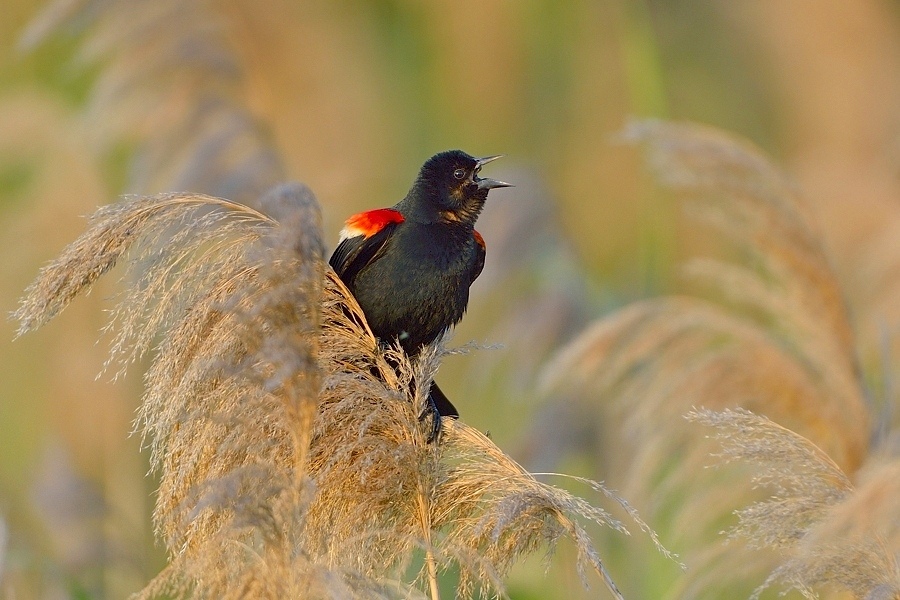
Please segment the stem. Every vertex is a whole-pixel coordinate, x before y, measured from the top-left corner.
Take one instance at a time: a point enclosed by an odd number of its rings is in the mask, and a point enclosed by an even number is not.
[[[423,535],[425,542],[425,561],[427,566],[431,600],[440,600],[440,594],[438,585],[437,570],[437,566],[432,547],[430,513],[425,492],[420,482],[418,493],[418,511]]]
[[[426,551],[426,562],[428,569],[429,580],[431,596],[431,600],[440,600],[440,596],[437,577],[437,567],[430,543],[430,541]]]

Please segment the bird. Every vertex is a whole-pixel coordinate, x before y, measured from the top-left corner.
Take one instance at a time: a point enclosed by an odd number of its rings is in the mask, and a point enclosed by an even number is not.
[[[503,155],[476,158],[460,150],[449,150],[437,154],[426,160],[405,197],[390,208],[374,209],[351,216],[345,223],[329,264],[357,301],[374,335],[383,343],[398,343],[411,359],[460,321],[467,308],[470,286],[483,271],[486,249],[484,238],[473,228],[491,189],[511,187],[509,183],[479,176],[482,167]],[[442,416],[459,417],[458,410],[433,381],[426,406],[419,419],[431,418],[429,444],[440,436]]]

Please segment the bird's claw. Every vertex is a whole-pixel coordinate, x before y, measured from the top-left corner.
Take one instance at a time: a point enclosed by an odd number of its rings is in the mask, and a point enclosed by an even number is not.
[[[424,410],[420,413],[419,418],[420,423],[431,417],[431,426],[429,435],[426,441],[429,444],[437,440],[441,433],[442,419],[441,415],[433,399],[429,394],[428,403]]]

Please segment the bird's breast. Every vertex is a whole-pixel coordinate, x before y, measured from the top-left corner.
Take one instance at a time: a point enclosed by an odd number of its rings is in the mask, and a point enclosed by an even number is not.
[[[413,352],[435,339],[443,332],[461,319],[466,309],[476,256],[472,234],[461,233],[436,226],[410,226],[399,229],[380,258],[357,276],[355,294],[375,334],[382,339],[399,338],[408,352]]]

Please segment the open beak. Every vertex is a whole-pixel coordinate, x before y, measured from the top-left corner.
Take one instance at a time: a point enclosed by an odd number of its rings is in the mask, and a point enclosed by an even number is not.
[[[513,184],[489,178],[478,178],[477,175],[483,165],[498,159],[504,155],[495,155],[476,159],[476,167],[475,171],[476,175],[474,180],[479,189],[490,189],[506,187],[513,187]]]

